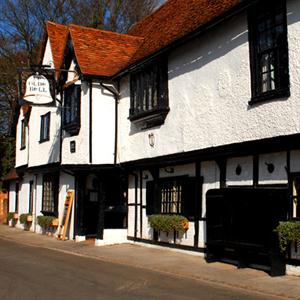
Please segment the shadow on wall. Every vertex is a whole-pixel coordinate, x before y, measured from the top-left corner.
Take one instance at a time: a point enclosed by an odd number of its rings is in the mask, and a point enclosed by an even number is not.
[[[211,62],[216,60],[224,56],[234,49],[244,44],[248,43],[248,37],[247,18],[245,13],[228,21],[214,29],[210,30],[204,34],[178,49],[169,57],[176,61],[172,70],[169,64],[169,80],[181,75],[194,71],[203,67]]]
[[[49,152],[48,161],[48,163],[52,163],[59,162],[60,150],[60,134],[61,136],[60,130],[58,127],[57,129],[53,139]],[[60,108],[57,108],[56,113],[55,120],[60,119],[61,117],[61,112]],[[55,112],[51,112],[52,115]]]

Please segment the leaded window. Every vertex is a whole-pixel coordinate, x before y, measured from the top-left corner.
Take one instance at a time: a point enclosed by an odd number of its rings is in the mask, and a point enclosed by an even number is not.
[[[78,134],[80,127],[80,110],[81,90],[81,86],[79,85],[71,85],[64,90],[64,94],[63,115],[63,128],[71,134]]]
[[[180,214],[192,219],[193,219],[201,214],[201,189],[202,179],[193,177],[183,176],[177,177],[161,178],[155,181],[148,181],[146,187],[147,215],[155,214]]]
[[[21,150],[26,148],[26,123],[24,118],[21,122],[21,139],[20,137]]]
[[[47,113],[41,116],[40,131],[40,142],[47,141],[49,140],[50,128],[50,112]]]
[[[255,102],[260,100],[264,100],[289,96],[288,52],[286,16],[286,4],[284,0],[275,0],[273,1],[268,0],[259,2],[249,11],[249,30],[251,62],[252,92],[252,101]]]
[[[43,196],[42,209],[42,213],[46,215],[57,215],[58,205],[58,182],[57,175],[55,174],[45,174],[43,177]]]
[[[148,126],[162,124],[169,110],[168,105],[168,86],[167,63],[166,61],[159,61],[159,63],[153,63],[131,74],[130,79],[131,102],[129,114],[129,119],[132,121],[141,121],[146,122]]]

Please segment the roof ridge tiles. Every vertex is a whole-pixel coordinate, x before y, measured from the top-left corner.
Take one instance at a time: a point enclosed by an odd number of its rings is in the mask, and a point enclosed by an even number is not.
[[[93,31],[97,32],[101,32],[107,34],[115,35],[120,36],[122,36],[134,39],[139,39],[143,40],[145,38],[141,37],[132,35],[125,33],[121,33],[113,31],[101,29],[94,28],[90,27],[82,26],[74,24],[69,24],[68,26],[69,28],[76,27],[85,30]]]

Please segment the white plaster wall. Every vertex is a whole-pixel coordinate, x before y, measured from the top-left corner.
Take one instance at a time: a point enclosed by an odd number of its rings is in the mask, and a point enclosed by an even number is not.
[[[66,197],[69,190],[71,191],[75,191],[75,180],[74,176],[62,172],[60,173],[59,188],[58,211],[59,224],[61,224],[63,216],[64,210],[64,206]],[[75,193],[74,196],[72,209],[71,216],[69,223],[69,229],[67,232],[67,236],[69,239],[73,239],[74,231],[74,221],[75,207],[75,203],[76,199],[75,198]]]
[[[46,44],[45,50],[44,52],[44,56],[42,62],[43,65],[50,65],[51,68],[53,68],[55,67],[54,64],[52,52],[49,38],[48,37]],[[57,66],[58,69],[61,66]]]
[[[206,216],[206,194],[208,190],[213,189],[220,188],[220,171],[215,161],[206,161],[201,163],[201,176],[203,177],[202,196],[202,217],[205,218]],[[204,221],[199,221],[199,247],[205,247],[206,237],[206,222]]]
[[[128,236],[134,237],[135,221],[135,207],[131,205],[135,203],[135,179],[133,175],[130,175],[128,179]]]
[[[81,84],[81,97],[80,120],[81,124],[79,134],[74,136],[70,136],[66,131],[63,131],[62,148],[62,164],[89,164],[89,90],[88,83],[86,82],[77,81],[76,84]],[[76,146],[76,152],[71,154],[70,149],[70,142],[75,140]]]
[[[15,204],[16,194],[16,181],[10,181],[9,186],[9,212],[15,212],[16,210]]]
[[[126,161],[194,150],[235,143],[298,133],[300,128],[300,105],[299,101],[300,95],[299,57],[300,53],[300,4],[298,0],[288,1],[288,37],[290,56],[290,66],[291,96],[287,99],[266,102],[259,105],[249,106],[248,102],[251,98],[251,91],[247,17],[244,13],[226,22],[195,40],[173,51],[168,57],[169,69],[169,102],[170,110],[164,125],[146,130],[137,127],[127,119],[130,103],[128,77],[123,79],[121,83],[120,119],[120,143],[121,161]],[[152,132],[156,138],[154,148],[149,145],[148,136]]]
[[[239,185],[252,185],[253,183],[253,157],[251,156],[247,156],[245,157],[241,157],[231,158],[227,160],[226,173],[226,184],[230,186]],[[237,166],[241,166],[241,174],[239,175],[236,174],[236,170]]]
[[[30,174],[25,173],[22,180],[19,184],[19,200],[18,215],[24,214],[29,213],[29,188],[30,186],[29,182],[34,179],[32,175]],[[19,228],[23,229],[25,228],[23,224],[20,223],[19,218],[17,224],[16,222],[16,227]],[[34,226],[34,222],[32,222],[30,227],[27,228],[32,231],[33,231]]]
[[[113,164],[114,162],[115,129],[115,100],[112,94],[106,90],[101,87],[100,84],[93,84],[92,99],[93,99],[92,110],[92,164]]]
[[[192,177],[196,176],[195,175],[195,164],[187,164],[183,165],[180,165],[167,167],[161,168],[159,170],[159,177],[162,178],[178,176],[182,176],[186,175]],[[172,173],[167,172],[170,171],[171,171],[172,169]]]
[[[18,120],[16,131],[16,154],[15,167],[18,167],[23,166],[28,164],[28,129],[26,125],[26,135],[25,133],[26,139],[25,148],[21,150],[21,134],[22,128],[21,124],[24,117],[22,109],[21,108],[20,113]]]
[[[276,153],[271,153],[260,155],[259,156],[259,179],[258,183],[261,184],[286,184],[288,181],[286,169],[287,165],[287,153],[285,152],[278,152]],[[268,171],[267,164],[273,164],[275,168],[274,169],[273,173],[269,173]]]
[[[29,133],[29,159],[28,166],[31,167],[48,164],[52,163],[59,162],[60,156],[60,125],[61,123],[60,108],[55,106],[51,107],[39,106],[33,106],[30,117],[28,129]],[[41,116],[49,112],[50,112],[50,124],[49,139],[48,141],[40,142]]]

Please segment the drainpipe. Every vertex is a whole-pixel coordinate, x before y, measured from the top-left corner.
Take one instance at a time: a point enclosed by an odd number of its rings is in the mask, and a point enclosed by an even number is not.
[[[92,131],[92,126],[93,122],[92,117],[93,117],[92,114],[92,81],[90,81],[89,88],[89,163],[92,164]]]
[[[101,87],[102,87],[111,93],[112,93],[115,99],[115,130],[114,155],[114,165],[118,164],[117,163],[117,159],[118,143],[118,106],[120,95],[118,90],[114,86],[112,87],[108,86],[101,82],[100,83]]]
[[[34,232],[36,232],[37,216],[37,180],[38,176],[37,174],[33,175],[35,176],[35,202],[34,217]]]

